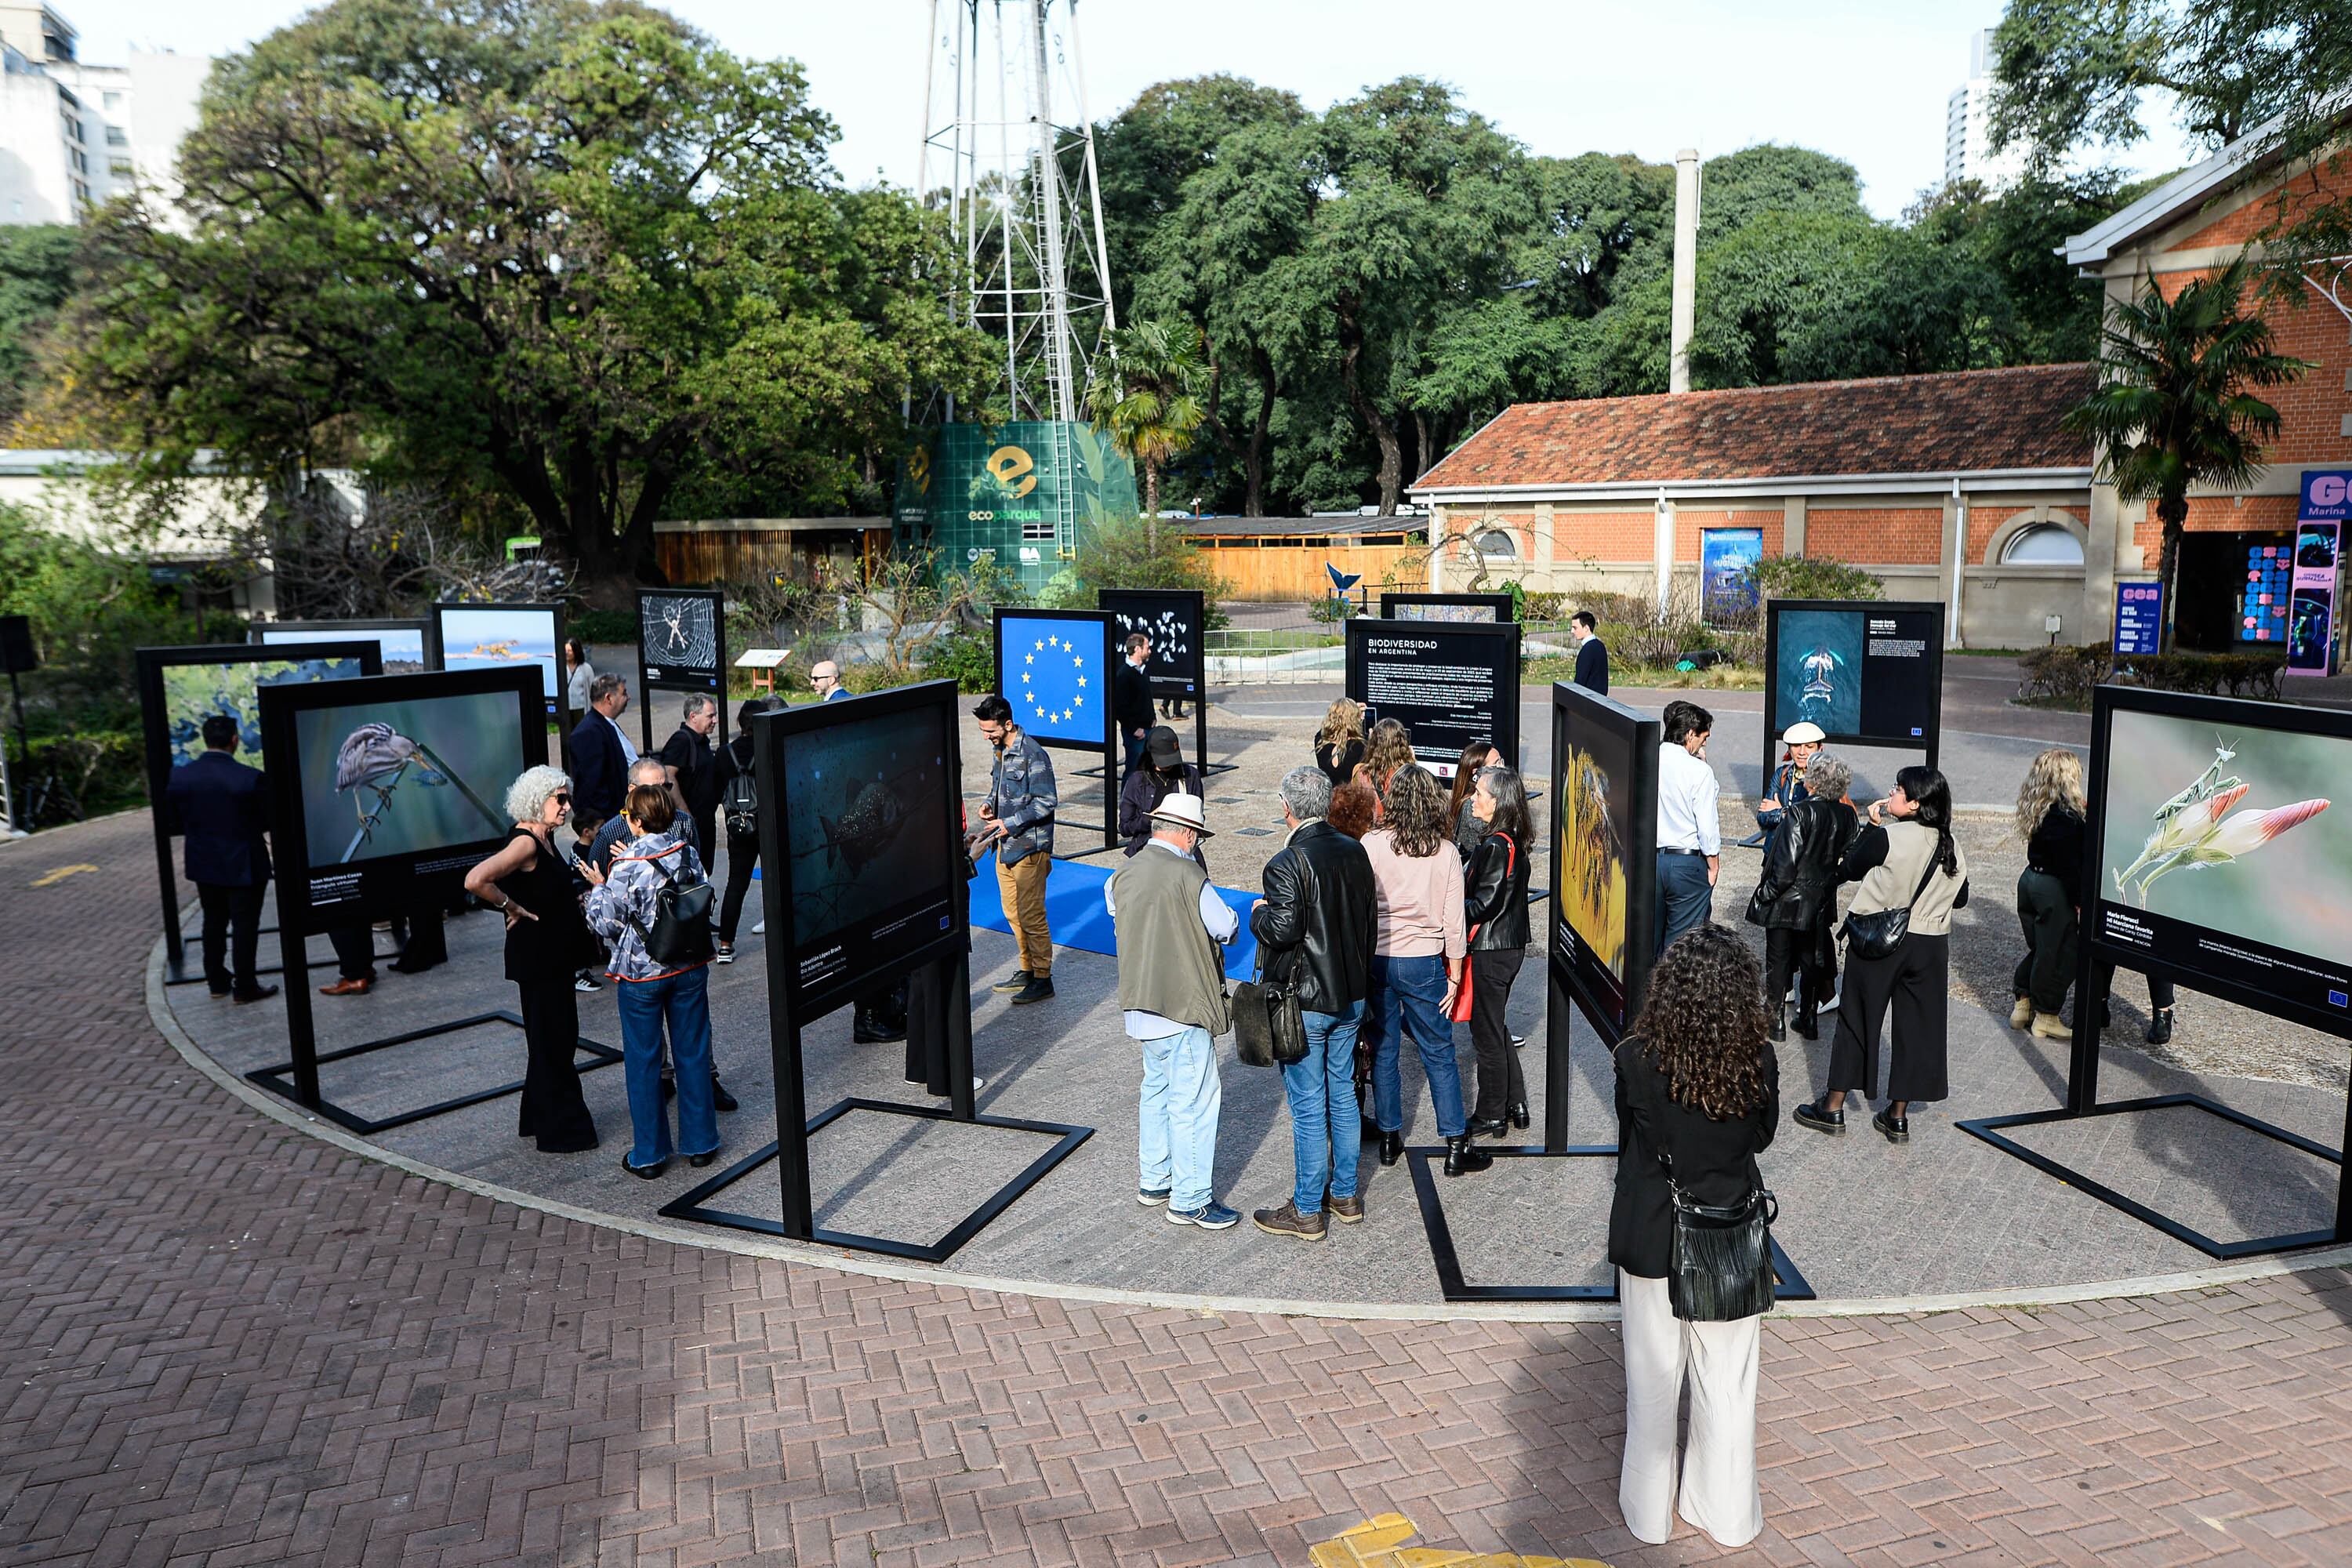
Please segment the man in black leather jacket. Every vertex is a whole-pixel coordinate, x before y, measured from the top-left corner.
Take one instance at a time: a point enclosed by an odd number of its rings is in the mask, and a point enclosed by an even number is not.
[[[1360,1123],[1353,1086],[1357,1037],[1369,994],[1375,934],[1374,880],[1370,860],[1357,841],[1326,823],[1331,783],[1318,767],[1292,770],[1279,787],[1291,837],[1264,868],[1265,897],[1255,903],[1250,919],[1266,980],[1293,987],[1302,1007],[1308,1047],[1304,1058],[1281,1068],[1294,1131],[1295,1186],[1291,1200],[1279,1207],[1255,1211],[1254,1222],[1271,1234],[1319,1241],[1326,1235],[1326,1211],[1344,1223],[1360,1222],[1365,1210],[1358,1188]]]
[[[1801,977],[1796,1030],[1804,1039],[1818,1039],[1818,1010],[1831,992],[1835,977],[1833,924],[1842,860],[1859,832],[1858,816],[1843,798],[1852,782],[1849,766],[1825,751],[1811,757],[1803,778],[1808,795],[1787,807],[1767,849],[1764,866],[1746,918],[1766,931],[1765,999],[1775,1041],[1786,1038],[1784,999],[1792,970]]]

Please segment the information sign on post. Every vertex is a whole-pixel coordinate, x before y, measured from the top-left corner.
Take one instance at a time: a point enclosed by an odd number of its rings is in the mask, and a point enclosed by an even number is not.
[[[2154,656],[2160,651],[2163,619],[2163,584],[2155,581],[2117,583],[2112,648],[2115,658]]]
[[[1366,727],[1391,717],[1407,726],[1416,761],[1450,783],[1464,748],[1475,740],[1490,742],[1515,770],[1520,765],[1518,680],[1521,628],[1517,623],[1414,622],[1359,618],[1346,623],[1346,694],[1365,708]]]
[[[2338,589],[2338,565],[2343,531],[2352,518],[2352,470],[2316,470],[2303,475],[2298,526],[2291,575],[2287,674],[2316,676],[2333,673],[2336,641],[2334,606]]]

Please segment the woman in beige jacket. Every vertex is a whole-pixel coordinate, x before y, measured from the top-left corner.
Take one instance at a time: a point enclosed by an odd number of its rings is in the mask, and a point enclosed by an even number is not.
[[[1901,769],[1889,797],[1870,806],[1869,817],[1842,866],[1842,880],[1860,882],[1848,918],[1905,907],[1910,910],[1906,934],[1892,955],[1875,959],[1855,955],[1851,947],[1824,1096],[1794,1110],[1793,1120],[1819,1132],[1844,1133],[1843,1102],[1851,1092],[1877,1097],[1879,1037],[1891,1010],[1894,1026],[1885,1106],[1871,1124],[1893,1143],[1908,1142],[1907,1111],[1913,1100],[1937,1100],[1948,1097],[1947,1013],[1950,915],[1968,901],[1967,865],[1952,835],[1949,785],[1938,771],[1925,766]]]

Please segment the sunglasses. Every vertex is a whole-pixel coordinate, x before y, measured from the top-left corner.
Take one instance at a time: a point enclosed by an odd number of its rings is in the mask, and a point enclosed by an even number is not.
[[[571,804],[572,796],[566,792],[558,792],[551,796],[552,801],[558,804],[567,805]]]

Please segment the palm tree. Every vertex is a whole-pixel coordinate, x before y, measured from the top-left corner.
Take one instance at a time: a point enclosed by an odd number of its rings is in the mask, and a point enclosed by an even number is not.
[[[2152,275],[2138,298],[2110,305],[2099,351],[2100,384],[2088,398],[2063,416],[2063,428],[2092,439],[2099,454],[2099,474],[2126,502],[2154,500],[2163,532],[2158,574],[2164,589],[2163,651],[2172,650],[2177,566],[2191,487],[2201,483],[2235,488],[2251,480],[2265,442],[2276,437],[2283,422],[2277,410],[2248,390],[2283,385],[2312,368],[2308,363],[2273,352],[2269,323],[2245,306],[2252,265],[2242,254],[2218,273],[2189,282],[2168,301]]]
[[[1142,469],[1144,480],[1143,513],[1156,524],[1161,469],[1189,450],[1206,413],[1201,392],[1210,374],[1203,361],[1202,332],[1189,325],[1143,321],[1111,333],[1112,374],[1096,380],[1087,387],[1084,406],[1093,427],[1109,437],[1117,448]]]

